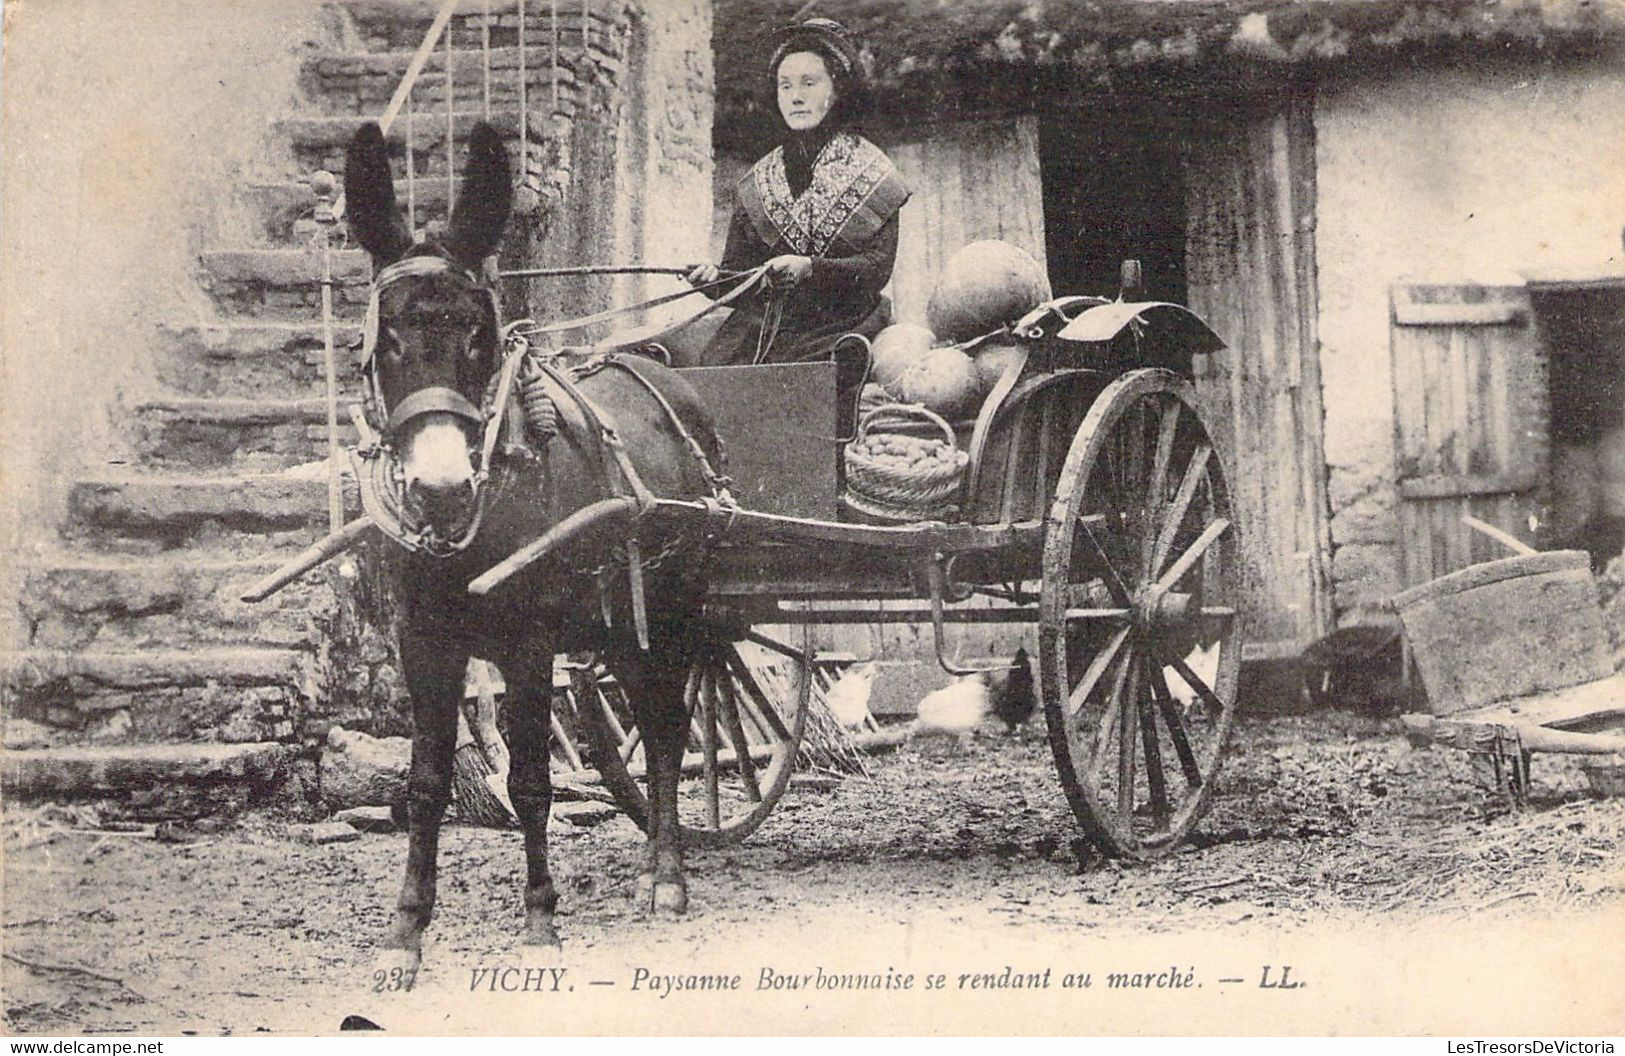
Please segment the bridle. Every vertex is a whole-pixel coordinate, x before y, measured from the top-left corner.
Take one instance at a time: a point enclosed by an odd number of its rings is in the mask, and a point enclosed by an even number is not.
[[[362,417],[374,437],[364,437],[353,454],[363,509],[384,534],[408,550],[445,558],[470,547],[483,519],[493,476],[492,461],[523,368],[527,422],[530,405],[540,391],[555,406],[560,398],[576,406],[595,445],[609,495],[622,495],[623,483],[639,512],[654,502],[622,444],[611,417],[582,393],[575,381],[608,366],[621,369],[650,395],[696,463],[715,500],[731,507],[727,478],[715,468],[672,405],[648,379],[615,352],[600,352],[567,372],[531,356],[528,335],[576,328],[628,310],[623,309],[546,326],[522,319],[500,328],[496,292],[472,271],[438,254],[407,257],[378,271],[370,291],[362,344],[364,387]],[[488,384],[482,408],[454,389],[434,385],[416,390],[391,409],[384,396],[377,357],[381,292],[402,279],[435,274],[458,274],[488,297],[487,323],[499,337],[502,359],[495,384]],[[396,439],[411,420],[432,412],[448,413],[484,429],[472,482],[473,510],[468,520],[447,536],[431,525],[420,524],[408,501]],[[736,276],[737,286],[692,317],[725,306],[763,282],[765,267]],[[658,338],[689,320],[623,336],[607,348],[621,349]],[[642,308],[672,298],[668,296],[632,308]]]
[[[372,282],[362,336],[363,384],[363,417],[376,436],[356,447],[354,462],[363,508],[383,533],[408,550],[442,558],[463,551],[473,542],[484,516],[493,455],[516,369],[529,343],[511,327],[501,333],[503,360],[494,397],[483,410],[454,388],[430,385],[411,393],[391,409],[385,399],[378,363],[381,294],[386,288],[405,279],[437,274],[458,274],[484,295],[487,325],[491,333],[499,333],[499,314],[495,291],[470,270],[439,254],[407,257],[380,270]],[[468,520],[447,536],[432,525],[419,523],[406,498],[406,481],[396,441],[410,421],[428,413],[447,413],[484,430],[478,461],[472,482],[473,510]]]

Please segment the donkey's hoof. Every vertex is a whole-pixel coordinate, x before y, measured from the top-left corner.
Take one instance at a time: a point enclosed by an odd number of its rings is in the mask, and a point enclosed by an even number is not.
[[[666,912],[676,915],[686,914],[688,906],[688,896],[685,883],[668,881],[655,883],[653,890],[653,909],[657,912]]]
[[[552,965],[556,956],[562,950],[562,943],[556,929],[549,923],[548,925],[532,925],[527,928],[521,947],[521,959],[527,965]]]
[[[680,915],[686,913],[688,901],[686,885],[683,881],[656,881],[652,872],[640,873],[637,879],[634,898],[635,904],[640,910],[651,912],[667,912]]]

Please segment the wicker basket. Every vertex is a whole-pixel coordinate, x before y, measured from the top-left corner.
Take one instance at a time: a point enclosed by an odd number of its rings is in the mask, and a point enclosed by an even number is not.
[[[956,502],[969,456],[956,448],[953,428],[938,415],[918,405],[884,404],[869,411],[863,418],[853,439],[845,448],[846,502],[856,512],[882,521],[903,522],[952,519],[959,511]],[[888,442],[927,452],[928,457],[908,466],[895,460],[880,458],[875,445]],[[897,430],[886,431],[884,424],[905,425],[922,418],[939,428],[947,439],[919,438]]]

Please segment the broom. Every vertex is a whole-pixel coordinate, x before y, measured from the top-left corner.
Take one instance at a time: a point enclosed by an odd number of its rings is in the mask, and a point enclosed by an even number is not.
[[[829,707],[824,695],[835,679],[850,663],[840,663],[826,660],[814,666],[808,704],[808,713],[800,752],[796,762],[799,768],[871,776],[866,760],[849,733]],[[767,700],[791,703],[795,701],[799,672],[790,667],[785,659],[763,649],[739,649],[738,654],[750,675],[763,690]],[[793,715],[782,715],[781,719],[786,727],[791,726]]]

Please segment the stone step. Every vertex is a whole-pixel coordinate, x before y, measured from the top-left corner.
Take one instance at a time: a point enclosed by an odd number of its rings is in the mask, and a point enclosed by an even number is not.
[[[268,548],[287,544],[288,538],[256,539],[271,533],[303,534],[308,542],[326,524],[327,485],[320,465],[295,473],[222,475],[218,476],[140,473],[113,473],[82,478],[70,485],[69,520],[63,534],[100,544],[128,541],[132,550],[158,550],[205,543],[212,545],[235,537],[239,548],[246,541],[257,541]]]
[[[256,249],[212,250],[200,254],[203,286],[224,313],[239,316],[320,323],[321,290],[323,263],[321,254],[312,250],[287,248],[260,248]],[[364,311],[371,279],[371,261],[362,249],[332,251],[330,264],[334,283],[334,307],[337,318],[348,321],[359,320]]]
[[[341,5],[363,46],[374,51],[414,51],[422,42],[441,5],[440,0],[343,0]],[[553,6],[543,0],[528,0],[524,3],[527,46],[533,49],[550,45],[552,28],[551,12],[556,10],[561,43],[579,40],[584,14],[590,21],[589,38],[596,44],[606,33],[614,37],[625,30],[634,6],[625,0],[558,0]],[[454,50],[478,45],[487,12],[491,15],[492,45],[506,46],[517,42],[520,4],[517,0],[482,0],[481,4],[464,3],[454,15],[449,26]]]
[[[247,558],[193,551],[155,555],[125,555],[53,550],[33,557],[20,569],[19,610],[28,629],[28,648],[122,652],[152,648],[234,644],[291,648],[313,645],[312,619],[321,589],[319,574],[297,581],[258,605],[240,602],[241,591],[277,567],[292,551]]]
[[[256,231],[272,244],[296,245],[309,242],[314,200],[307,181],[291,181],[251,183],[242,188],[241,198],[253,221]],[[443,174],[431,177],[415,177],[415,190],[411,204],[415,228],[421,229],[428,223],[444,223],[449,215],[446,206],[447,182]],[[398,197],[403,214],[408,208],[405,181],[398,187]]]
[[[326,399],[274,400],[215,397],[171,397],[144,401],[134,408],[133,442],[145,465],[155,468],[268,472],[326,457],[328,452]],[[348,411],[357,401],[341,396],[337,410],[339,446],[351,446],[358,440]],[[344,390],[356,391],[358,378],[341,378]]]
[[[414,54],[405,50],[379,53],[328,52],[315,54],[304,60],[301,76],[307,96],[327,113],[379,116],[385,111]],[[525,103],[534,111],[550,112],[562,106],[583,86],[599,79],[610,83],[620,74],[619,47],[597,37],[594,48],[584,56],[580,47],[579,20],[562,29],[556,66],[544,10],[540,33],[532,25],[524,58]],[[452,59],[453,110],[484,110],[489,86],[489,105],[492,110],[518,109],[520,102],[520,54],[517,46],[493,46],[488,56],[479,48],[477,34],[472,41],[458,40]],[[416,80],[412,98],[418,121],[444,120],[446,79],[444,53],[438,50]]]
[[[26,649],[9,656],[2,674],[9,741],[18,743],[9,725],[14,720],[30,723],[40,737],[54,743],[132,743],[170,741],[216,741],[239,742],[295,739],[301,700],[309,696],[312,656],[305,650],[267,647],[211,646],[114,652]]]
[[[337,175],[342,174],[346,148],[362,120],[354,115],[305,114],[282,118],[274,123],[274,130],[289,142],[298,172],[290,174],[294,179],[305,179],[316,170],[325,170]],[[443,111],[431,114],[419,114],[412,126],[414,174],[416,178],[445,177],[447,120]],[[461,148],[474,124],[486,119],[508,143],[511,160],[517,166],[517,149],[514,142],[519,137],[519,111],[512,109],[494,111],[487,117],[480,108],[454,110],[452,121],[454,163],[460,174],[463,161]],[[404,164],[407,124],[401,119],[392,127],[387,138],[391,157],[396,160],[397,195],[404,209],[406,197]],[[527,124],[527,134],[534,144],[546,135],[545,114],[539,102],[532,105],[533,117]]]
[[[165,348],[158,367],[159,380],[175,391],[196,397],[257,396],[269,399],[318,398],[324,391],[324,334],[319,318],[295,321],[251,320],[166,327],[163,333]],[[362,330],[358,322],[342,322],[334,328],[335,359],[342,392],[353,392],[359,366],[355,350]]]
[[[6,796],[13,800],[138,797],[148,804],[192,801],[205,813],[276,802],[296,769],[296,747],[270,741],[229,744],[139,744],[112,746],[74,746],[7,750],[0,758],[0,771]],[[207,802],[222,792],[231,798],[231,803]]]

